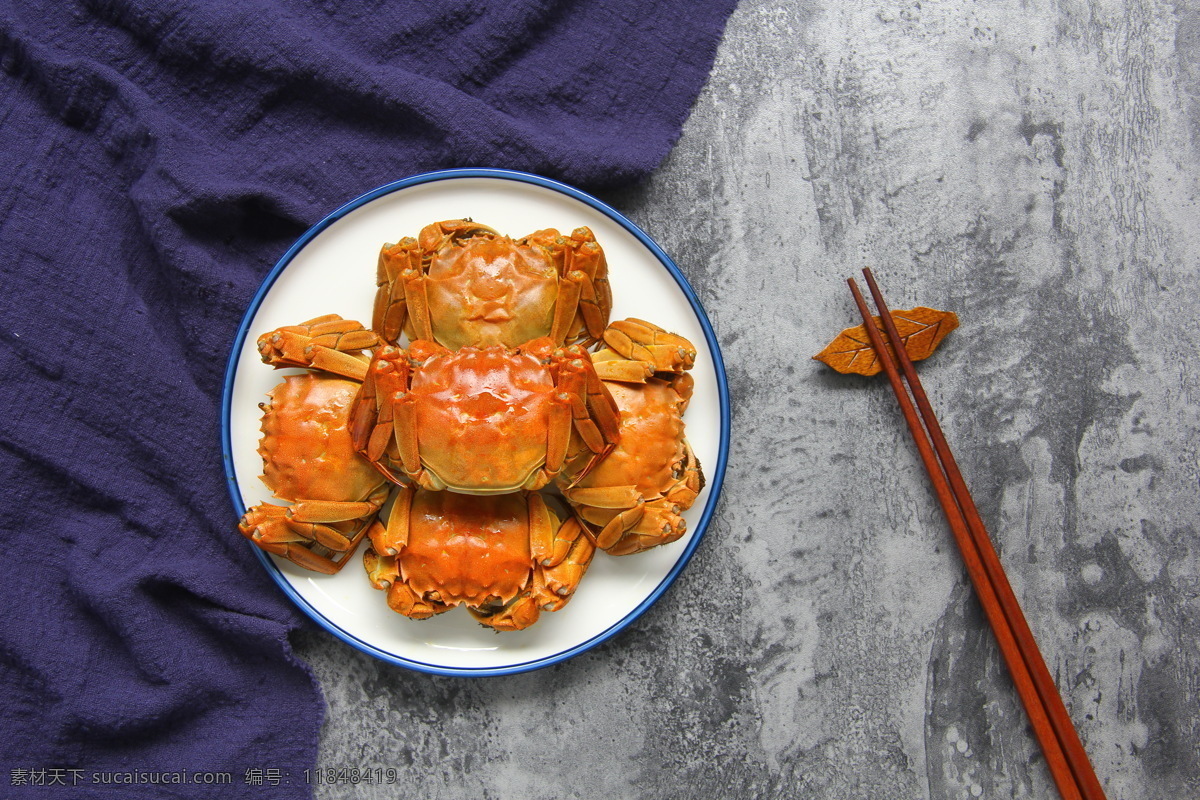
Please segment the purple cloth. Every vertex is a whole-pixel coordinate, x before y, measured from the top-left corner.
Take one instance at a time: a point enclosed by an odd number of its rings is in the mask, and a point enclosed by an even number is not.
[[[491,166],[529,170],[597,190],[644,178],[668,152],[704,80],[733,0],[428,1],[353,3],[241,0],[232,4],[177,0],[0,1],[0,275],[0,473],[4,488],[0,646],[0,796],[57,797],[50,785],[73,797],[308,797],[302,770],[313,767],[324,706],[312,673],[292,655],[287,636],[305,622],[264,573],[239,533],[224,483],[219,445],[219,400],[223,369],[240,317],[262,278],[295,237],[342,202],[383,183],[436,167]],[[231,786],[149,786],[153,774],[177,770],[229,772]],[[99,785],[114,775],[136,785]]]

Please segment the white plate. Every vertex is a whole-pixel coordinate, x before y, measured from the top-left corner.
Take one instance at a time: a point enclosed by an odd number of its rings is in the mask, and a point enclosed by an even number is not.
[[[383,592],[371,588],[357,553],[337,576],[319,575],[253,548],[279,586],[315,621],[351,645],[384,660],[424,672],[458,675],[492,675],[533,670],[571,657],[613,636],[650,606],[682,570],[696,548],[715,507],[725,467],[729,432],[729,409],[724,370],[713,331],[690,286],[670,259],[639,229],[607,205],[573,188],[534,175],[500,170],[452,170],[421,175],[384,186],[343,206],[303,235],[273,268],[245,314],[227,369],[223,405],[225,467],[236,513],[270,498],[261,480],[259,401],[287,373],[264,366],[254,345],[260,333],[332,312],[370,325],[377,255],[382,244],[415,234],[432,221],[468,217],[516,238],[550,226],[565,232],[587,225],[606,252],[614,304],[612,320],[641,317],[690,339],[696,346],[695,393],[685,417],[688,437],[709,482],[686,516],[689,532],[677,542],[639,554],[617,557],[598,552],[571,602],[559,612],[545,613],[529,630],[499,634],[478,624],[459,608],[425,621],[413,621],[388,609]]]

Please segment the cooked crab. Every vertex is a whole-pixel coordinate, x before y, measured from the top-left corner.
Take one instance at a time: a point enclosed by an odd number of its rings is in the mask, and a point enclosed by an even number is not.
[[[262,437],[258,451],[264,461],[262,479],[274,496],[290,505],[264,503],[250,508],[239,522],[239,531],[264,550],[283,557],[303,567],[330,575],[340,570],[363,537],[391,490],[381,475],[355,451],[349,432],[349,413],[369,363],[361,350],[377,345],[377,337],[358,323],[330,315],[270,332],[259,338],[258,347],[264,361],[278,368],[303,366],[311,371],[288,376],[268,393],[268,401],[262,404]]]
[[[604,253],[589,229],[583,226],[568,236],[547,228],[515,241],[489,227],[460,218],[427,225],[416,239],[409,237],[383,247],[379,257],[373,327],[385,341],[396,345],[402,332],[411,340],[433,340],[454,351],[465,346],[501,345],[512,348],[548,335],[558,345],[577,343],[589,346],[599,341],[612,307]]]
[[[398,494],[385,528],[377,523],[370,533],[370,547],[364,552],[364,564],[374,588],[387,590],[388,606],[406,616],[421,620],[463,604],[480,623],[498,630],[522,630],[537,621],[541,612],[559,610],[569,601],[591,561],[595,547],[570,511],[553,509],[538,492],[520,492],[489,496],[475,496],[403,487]]]
[[[356,448],[395,484],[407,479],[425,488],[473,494],[499,494],[521,490],[536,490],[548,484],[561,469],[573,431],[578,437],[581,449],[598,456],[611,449],[617,438],[617,413],[613,401],[595,373],[589,354],[577,345],[559,349],[549,338],[540,338],[513,350],[502,346],[466,347],[453,352],[433,342],[417,340],[407,350],[392,346],[377,347],[352,414],[351,429]]]
[[[603,337],[607,347],[594,355],[595,367],[620,411],[619,443],[598,463],[577,441],[558,482],[566,498],[595,533],[597,546],[614,555],[634,553],[677,540],[687,531],[682,512],[691,507],[704,485],[703,472],[685,436],[683,416],[692,395],[693,380],[686,371],[692,367],[697,353],[689,341],[643,320],[630,319],[612,324]]]

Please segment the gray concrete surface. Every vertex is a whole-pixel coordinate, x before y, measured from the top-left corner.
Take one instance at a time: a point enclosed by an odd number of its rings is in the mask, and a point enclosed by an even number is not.
[[[897,308],[921,304],[957,311],[963,323],[921,371],[1001,556],[1111,800],[1200,797],[1200,655],[1200,541],[1197,536],[1200,424],[1196,274],[1200,240],[1200,3],[1181,2],[864,2],[744,0],[729,25],[714,71],[673,155],[646,186],[607,198],[655,237],[685,270],[715,323],[732,380],[734,440],[720,513],[688,570],[660,602],[630,629],[592,652],[552,668],[516,677],[475,681],[427,677],[378,663],[315,631],[296,643],[320,678],[330,708],[321,744],[323,766],[396,767],[402,780],[392,787],[319,787],[317,797],[524,798],[1050,798],[1055,791],[888,390],[881,381],[836,376],[809,358],[855,316],[843,279],[871,265]]]

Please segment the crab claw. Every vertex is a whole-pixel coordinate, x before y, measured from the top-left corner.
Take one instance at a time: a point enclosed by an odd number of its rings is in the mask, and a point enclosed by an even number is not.
[[[263,550],[282,557],[304,568],[326,574],[335,574],[341,570],[366,533],[366,524],[349,529],[350,536],[330,525],[295,520],[289,508],[265,503],[249,509],[239,522],[238,530]]]
[[[690,341],[649,322],[634,318],[621,321],[613,322],[604,333],[604,341],[607,346],[626,359],[644,362],[652,366],[652,372],[665,372],[678,373],[693,367],[697,353]]]
[[[277,369],[289,367],[314,369],[361,381],[366,373],[367,360],[360,351],[378,346],[379,339],[374,332],[364,328],[359,322],[345,319],[334,313],[313,319],[299,325],[281,327],[259,337],[257,347],[263,361]]]

